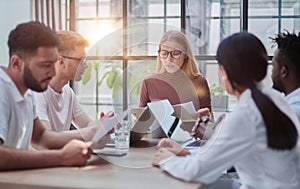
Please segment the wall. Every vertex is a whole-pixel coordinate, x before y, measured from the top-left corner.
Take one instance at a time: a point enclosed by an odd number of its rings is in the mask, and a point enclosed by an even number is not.
[[[0,0],[0,65],[8,65],[9,60],[7,42],[9,33],[15,26],[22,22],[30,21],[32,17],[31,14],[31,0]]]

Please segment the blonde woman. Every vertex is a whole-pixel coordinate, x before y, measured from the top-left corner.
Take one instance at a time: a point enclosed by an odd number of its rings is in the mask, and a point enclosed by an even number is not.
[[[179,31],[167,31],[160,40],[157,61],[157,73],[149,77],[144,79],[141,89],[140,102],[139,107],[146,107],[148,102],[150,102],[164,99],[168,99],[172,105],[192,101],[196,109],[207,108],[207,112],[211,112],[211,102],[209,89],[207,81],[200,72],[196,62],[189,42],[185,34]]]

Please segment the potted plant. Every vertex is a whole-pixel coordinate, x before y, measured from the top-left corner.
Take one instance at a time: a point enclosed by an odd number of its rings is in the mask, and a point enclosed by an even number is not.
[[[228,98],[229,98],[225,91],[223,87],[216,84],[213,84],[210,88],[211,100],[212,108],[213,110],[226,111],[228,107]]]
[[[86,63],[88,64],[88,68],[85,72],[83,76],[82,83],[86,84],[91,78],[92,67],[96,72],[96,107],[98,112],[98,89],[104,82],[108,88],[112,90],[112,95],[114,110],[117,113],[122,111],[123,95],[122,90],[123,92],[123,71],[122,67],[118,64],[113,62],[108,62],[105,66],[106,71],[103,75],[99,75],[100,66],[98,62],[94,61]],[[128,97],[129,95],[128,102],[134,105],[138,103],[140,91],[141,84],[146,75],[152,74],[154,69],[153,65],[155,65],[155,61],[153,62],[147,62],[146,67],[142,64],[140,65],[134,65],[133,69],[127,69],[128,73],[128,79],[127,83],[128,91]]]

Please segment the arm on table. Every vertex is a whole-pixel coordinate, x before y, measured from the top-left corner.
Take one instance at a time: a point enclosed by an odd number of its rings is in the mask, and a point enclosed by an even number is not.
[[[23,150],[5,147],[2,140],[0,140],[0,170],[14,170],[18,169],[39,168],[45,167],[64,166],[78,166],[85,165],[86,162],[90,157],[91,152],[87,145],[80,141],[73,140],[71,141],[61,149],[57,150],[44,150],[40,151],[30,150]]]

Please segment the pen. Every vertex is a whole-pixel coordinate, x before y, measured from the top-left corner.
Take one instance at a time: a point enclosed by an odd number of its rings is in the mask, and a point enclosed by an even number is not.
[[[206,115],[204,116],[198,117],[192,130],[192,134],[193,134],[195,140],[201,139],[204,136],[202,136],[199,138],[197,134],[199,131],[199,129],[197,128],[201,127],[200,123],[204,123],[205,124],[209,122],[210,121],[210,117]],[[204,131],[203,130],[203,134],[200,130],[200,135],[204,135],[205,128],[202,127]]]
[[[201,117],[198,117],[192,130],[192,132],[194,135],[194,139],[197,140],[199,139],[196,134],[198,129],[199,124],[200,126]]]

